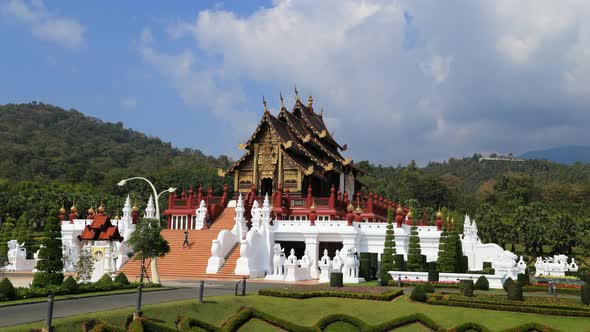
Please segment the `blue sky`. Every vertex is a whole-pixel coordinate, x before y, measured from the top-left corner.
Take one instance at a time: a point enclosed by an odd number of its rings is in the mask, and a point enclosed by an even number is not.
[[[246,140],[262,115],[262,95],[276,113],[280,91],[286,98],[287,106],[292,105],[295,83],[305,99],[311,92],[316,109],[324,108],[325,118],[337,139],[351,147],[344,155],[383,164],[405,164],[412,159],[422,162],[463,156],[478,152],[520,152],[557,145],[584,144],[588,141],[590,75],[590,23],[586,23],[590,5],[577,1],[500,1],[486,2],[456,1],[338,1],[287,0],[265,1],[145,1],[93,2],[0,0],[0,37],[4,45],[0,65],[0,104],[37,100],[81,112],[171,141],[175,146],[197,148],[209,154],[239,157],[237,144]]]

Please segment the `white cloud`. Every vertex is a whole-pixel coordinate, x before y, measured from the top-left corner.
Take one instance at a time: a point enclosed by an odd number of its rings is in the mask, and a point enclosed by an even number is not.
[[[137,101],[136,97],[132,96],[128,96],[130,97],[126,97],[121,100],[121,106],[126,109],[129,110],[135,110],[137,107]]]
[[[11,17],[19,22],[28,26],[34,36],[44,41],[56,43],[67,48],[76,49],[82,47],[85,43],[84,34],[86,29],[76,19],[68,18],[49,11],[41,0],[34,0],[29,3],[21,0],[11,0],[0,6],[0,11],[5,15]]]
[[[260,96],[248,96],[241,87],[254,84],[272,88],[271,93],[290,91],[296,83],[302,92],[313,91],[316,108],[324,108],[329,124],[338,126],[336,137],[351,147],[352,158],[388,163],[407,162],[410,158],[424,161],[483,151],[518,152],[547,145],[579,143],[590,140],[590,133],[580,129],[589,126],[587,112],[590,97],[590,2],[580,0],[560,1],[545,0],[472,2],[350,0],[300,1],[276,0],[270,8],[261,8],[244,17],[223,8],[199,12],[194,21],[177,21],[167,29],[168,36],[179,44],[192,35],[195,44],[181,52],[161,50],[151,42],[153,38],[149,31],[142,34],[143,46],[141,51],[143,59],[167,77],[185,102],[208,107],[212,112],[235,122],[236,126],[253,114],[240,111]],[[567,128],[576,135],[562,135]],[[408,42],[408,38],[418,38],[418,42]]]

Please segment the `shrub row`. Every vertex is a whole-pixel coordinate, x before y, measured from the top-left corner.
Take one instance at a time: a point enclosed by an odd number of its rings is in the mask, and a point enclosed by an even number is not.
[[[3,279],[0,283],[0,301],[16,300],[42,297],[46,297],[51,294],[56,295],[65,295],[78,294],[125,289],[130,289],[138,287],[141,283],[129,283],[122,272],[114,281],[110,277],[105,274],[100,280],[94,283],[77,284],[75,280],[71,276],[65,279],[62,284],[58,286],[52,285],[44,287],[20,287],[14,288],[7,278]],[[161,287],[160,284],[146,283],[143,288],[148,288]],[[14,292],[11,292],[11,287]]]
[[[547,286],[527,286],[523,287],[523,292],[547,292],[548,289]],[[572,288],[557,288],[557,293],[560,294],[565,294],[580,295],[580,289]]]
[[[335,297],[355,299],[390,301],[403,294],[403,289],[393,289],[393,290],[378,294],[361,293],[357,292],[341,291],[294,291],[274,288],[265,289],[259,290],[258,294],[267,296],[291,298],[300,299],[304,299],[316,297]]]
[[[421,313],[416,313],[393,319],[375,326],[370,325],[358,318],[343,314],[335,314],[324,317],[311,326],[301,326],[268,314],[257,309],[248,307],[240,309],[237,313],[224,322],[221,327],[217,327],[205,322],[200,321],[196,319],[184,317],[179,317],[177,321],[177,327],[179,331],[192,331],[196,328],[211,332],[232,331],[237,331],[250,320],[254,318],[258,318],[287,331],[302,332],[318,332],[322,331],[332,324],[338,322],[346,322],[356,327],[363,332],[372,332],[393,330],[414,323],[419,323],[434,331],[442,331],[447,329],[425,315]],[[526,332],[535,330],[547,332],[558,332],[560,331],[535,323],[528,323],[516,327],[504,330],[514,332]],[[447,330],[460,332],[472,331],[491,332],[490,328],[474,323],[464,323]]]
[[[428,282],[429,283],[435,288],[460,288],[460,284],[458,283],[448,283],[432,282]],[[416,286],[425,284],[427,282],[408,281],[403,281],[402,279],[402,286],[406,287],[407,286]],[[397,286],[397,282],[396,281],[392,281],[391,283],[390,281],[390,286]]]
[[[590,310],[584,310],[580,308],[559,306],[536,306],[508,303],[502,303],[484,302],[467,298],[459,298],[453,297],[446,299],[440,295],[432,295],[434,296],[429,296],[426,302],[429,304],[465,307],[479,309],[483,309],[507,311],[533,313],[546,315],[569,316],[590,317]]]

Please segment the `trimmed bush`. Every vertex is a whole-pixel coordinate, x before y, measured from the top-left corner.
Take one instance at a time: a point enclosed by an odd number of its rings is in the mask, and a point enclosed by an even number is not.
[[[128,285],[129,283],[128,279],[125,274],[126,273],[121,272],[115,277],[114,282],[123,285]]]
[[[508,278],[503,284],[503,289],[506,291],[508,291],[508,286],[509,288],[510,284],[514,283],[514,280],[512,278]]]
[[[405,271],[406,269],[406,265],[404,259],[404,255],[402,254],[398,254],[394,255],[394,270],[399,271]]]
[[[427,265],[427,270],[430,271],[437,271],[437,262],[435,261],[431,261],[433,262],[428,262]]]
[[[522,291],[522,285],[518,282],[513,282],[508,285],[507,290],[507,296],[508,300],[517,301],[524,301],[524,299]]]
[[[112,285],[113,281],[111,277],[107,274],[104,274],[97,282],[97,284],[106,285]]]
[[[489,282],[485,276],[480,276],[476,282],[475,285],[475,289],[482,290],[489,290]]]
[[[67,290],[69,291],[73,291],[77,289],[78,285],[74,278],[72,276],[68,276],[63,282],[62,286]]]
[[[339,272],[332,272],[330,275],[330,286],[333,287],[343,287],[343,273]]]
[[[469,297],[473,296],[474,287],[474,283],[473,280],[461,280],[460,283],[461,294],[464,296],[468,296]]]
[[[469,267],[468,266],[468,257],[466,256],[461,256],[460,259],[460,272],[465,273],[467,273]]]
[[[359,277],[361,277],[368,281],[369,280],[371,280],[370,275],[370,260],[367,258],[361,258],[359,261],[360,265],[359,266]]]
[[[429,270],[428,273],[428,281],[431,282],[435,282],[439,281],[439,272],[436,270]]]
[[[492,269],[492,263],[490,262],[483,262],[483,267],[484,271],[487,267],[487,269]]]
[[[8,278],[4,278],[0,283],[0,297],[6,298],[4,299],[6,300],[12,300],[16,299],[16,291],[14,287]]]
[[[524,273],[519,273],[517,277],[517,281],[523,286],[527,286],[530,285],[530,277],[528,274]]]
[[[32,286],[41,288],[45,287],[49,285],[60,285],[63,283],[64,277],[63,273],[50,273],[52,274],[38,272],[34,274],[34,275],[32,283]]]
[[[427,295],[423,285],[418,285],[420,286],[416,286],[412,291],[410,295],[410,299],[415,301],[422,302],[426,302],[427,298]]]
[[[590,285],[583,285],[581,288],[580,292],[581,296],[581,300],[583,304],[590,305]]]
[[[424,283],[422,287],[426,293],[433,293],[435,292],[435,288],[433,284],[429,283]]]

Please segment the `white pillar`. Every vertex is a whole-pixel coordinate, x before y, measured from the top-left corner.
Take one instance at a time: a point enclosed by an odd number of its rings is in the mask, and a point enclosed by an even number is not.
[[[306,248],[311,259],[310,274],[313,279],[319,278],[318,268],[319,252],[319,245],[318,238],[317,234],[310,234],[312,235],[304,234]]]

